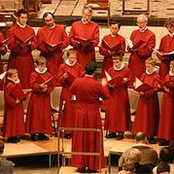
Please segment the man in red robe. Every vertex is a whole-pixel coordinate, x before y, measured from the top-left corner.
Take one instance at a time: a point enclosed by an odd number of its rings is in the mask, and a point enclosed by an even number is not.
[[[69,39],[66,33],[63,25],[55,24],[54,17],[54,15],[50,12],[46,12],[43,16],[43,20],[44,20],[46,25],[42,27],[38,30],[37,39],[38,37],[38,48],[41,52],[41,55],[45,57],[47,60],[47,67],[49,72],[53,74],[55,74],[57,73],[60,66],[63,62],[62,55],[63,54],[62,50],[66,48],[69,44]]]
[[[106,79],[102,80],[101,84],[94,79],[95,70],[96,70],[95,62],[90,62],[85,68],[86,76],[82,78],[77,78],[75,80],[70,88],[71,93],[76,96],[76,104],[74,124],[74,128],[91,128],[102,129],[101,118],[99,112],[99,97],[104,98],[109,97],[109,93],[108,89],[106,85],[107,84]],[[90,131],[74,131],[73,135],[72,144],[72,152],[84,152],[99,153],[102,148],[101,154],[102,158],[101,161],[101,166],[103,169],[104,165],[103,140],[103,135],[98,132]],[[88,156],[78,155],[72,155],[72,166],[78,167],[78,172],[90,172],[88,173],[96,172],[99,168],[100,157],[92,155]],[[100,137],[102,142],[101,141],[102,145],[100,145]]]
[[[164,53],[168,53],[174,51],[174,18],[169,18],[165,23],[165,27],[166,27],[169,33],[162,38],[160,44],[159,48],[159,52],[163,53],[161,54],[163,55],[157,54],[158,57],[161,61],[159,74],[162,80],[163,80],[168,73],[170,68],[169,66],[172,56],[168,55],[164,55]],[[173,54],[174,56],[174,53]]]
[[[128,50],[131,54],[130,56],[128,68],[129,67],[133,73],[133,75],[139,78],[141,77],[141,76],[145,71],[145,60],[151,56],[153,49],[155,46],[155,37],[154,33],[147,28],[148,19],[148,17],[142,14],[137,17],[137,24],[139,28],[139,29],[133,31],[130,37],[131,42],[132,40],[133,45],[132,44],[128,44]],[[137,47],[132,47],[134,46],[132,45],[136,46]],[[143,44],[138,44],[141,43]]]
[[[119,54],[123,56],[125,52],[125,39],[120,35],[118,33],[120,29],[120,24],[117,22],[112,22],[110,28],[111,33],[107,35],[105,35],[100,46],[99,50],[100,54],[104,56],[104,60],[102,64],[102,77],[105,77],[105,71],[106,71],[113,66],[112,56],[119,53]]]
[[[19,9],[17,13],[17,23],[11,28],[9,30],[7,34],[10,39],[8,46],[11,52],[9,59],[8,66],[8,68],[15,68],[17,69],[19,74],[19,78],[21,82],[22,88],[29,88],[30,86],[29,78],[32,71],[33,73],[34,69],[34,63],[33,58],[31,52],[37,48],[37,40],[35,34],[34,29],[30,27],[30,26],[26,24],[28,15],[28,13],[26,9]]]
[[[94,48],[98,45],[99,41],[99,28],[97,23],[91,21],[92,13],[92,8],[88,6],[85,6],[82,12],[82,19],[73,23],[70,32],[70,43],[73,47],[77,49],[78,58],[78,62],[85,67],[85,66],[88,62],[92,60],[95,61],[95,52]]]

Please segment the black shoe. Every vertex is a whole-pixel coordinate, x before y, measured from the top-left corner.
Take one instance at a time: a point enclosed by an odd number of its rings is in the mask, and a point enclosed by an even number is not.
[[[70,134],[65,134],[64,137],[66,139],[71,139],[72,137],[72,135]]]
[[[38,134],[38,139],[41,140],[49,140],[49,137],[44,134],[40,133],[42,134]]]
[[[122,132],[118,132],[117,136],[116,137],[117,140],[122,140],[124,137],[124,133]]]
[[[151,144],[156,144],[157,142],[155,138],[153,137],[149,137],[147,138],[150,145]]]
[[[9,137],[7,141],[11,143],[15,143],[19,142],[19,139],[16,137]]]
[[[164,139],[160,139],[158,145],[161,146],[168,146],[170,142],[170,141]]]
[[[81,167],[83,168],[79,168],[78,167],[77,172],[83,173],[86,173],[85,167]]]
[[[31,140],[33,141],[37,141],[38,139],[38,135],[34,134],[31,135]]]
[[[106,134],[106,138],[116,138],[116,133],[112,132],[108,132],[110,133]]]
[[[97,170],[89,169],[88,168],[87,173],[98,173],[98,171]]]

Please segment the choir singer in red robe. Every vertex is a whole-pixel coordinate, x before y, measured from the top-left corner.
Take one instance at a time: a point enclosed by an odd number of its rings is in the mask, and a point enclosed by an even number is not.
[[[92,21],[91,22],[92,14],[92,8],[89,6],[84,6],[84,8],[82,12],[82,19],[73,23],[70,32],[70,43],[73,47],[77,49],[78,61],[79,63],[85,67],[85,66],[88,62],[92,60],[95,61],[95,52],[94,48],[98,45],[99,41],[99,29],[98,24]]]
[[[76,96],[76,103],[74,124],[74,128],[93,128],[102,129],[101,118],[99,112],[99,98],[105,98],[109,97],[109,91],[108,91],[106,79],[102,79],[101,84],[94,79],[94,75],[96,70],[95,62],[90,62],[85,68],[86,73],[85,77],[75,79],[70,89],[71,93]],[[74,131],[73,135],[72,144],[72,152],[84,152],[99,153],[101,147],[102,151],[101,167],[103,168],[104,166],[103,139],[102,140],[102,148],[100,145],[100,140],[103,136],[99,132],[89,131]],[[99,165],[100,160],[99,156],[94,156],[92,155],[88,156],[76,155],[72,155],[72,165],[78,168],[77,172],[85,172],[90,173],[95,172],[99,169],[100,163]]]
[[[35,71],[34,70],[34,63],[33,58],[31,52],[37,48],[37,40],[35,34],[34,29],[30,27],[30,26],[26,24],[28,16],[28,13],[26,9],[19,9],[17,13],[17,21],[15,25],[11,28],[9,30],[7,34],[8,34],[8,37],[10,40],[8,44],[8,48],[10,49],[11,53],[9,58],[8,67],[9,68],[13,68],[17,69],[19,74],[19,78],[21,82],[22,88],[26,88],[25,89],[30,87],[30,83],[29,80],[31,72]]]
[[[37,37],[38,39],[38,48],[41,52],[41,56],[44,56],[47,60],[47,67],[49,72],[53,74],[55,74],[57,73],[60,66],[63,62],[62,58],[63,52],[63,51],[69,44],[69,40],[68,36],[65,31],[64,26],[59,24],[55,24],[54,17],[54,16],[51,12],[47,12],[43,15],[43,19],[45,22],[45,26],[41,27],[38,31]]]

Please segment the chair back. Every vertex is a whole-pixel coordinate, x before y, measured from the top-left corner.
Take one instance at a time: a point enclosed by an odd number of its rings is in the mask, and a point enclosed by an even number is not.
[[[54,91],[51,93],[51,105],[52,109],[54,109],[58,111],[59,109],[60,100],[61,90],[62,92],[62,87],[55,87]]]

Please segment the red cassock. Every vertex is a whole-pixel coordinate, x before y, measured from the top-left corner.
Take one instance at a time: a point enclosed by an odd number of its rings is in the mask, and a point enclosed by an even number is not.
[[[62,50],[66,48],[69,44],[69,39],[67,34],[66,33],[63,25],[56,24],[55,27],[51,28],[50,28],[46,26],[41,27],[38,31],[37,37],[38,39],[38,48],[41,52],[41,55],[45,57],[47,60],[47,67],[49,72],[53,74],[57,74],[58,70],[60,66],[63,62],[62,56],[63,54]],[[45,43],[48,43],[54,45],[58,44],[58,47],[52,48],[47,44]]]
[[[70,32],[70,43],[73,47],[77,49],[78,53],[77,51],[78,58],[78,62],[85,67],[85,66],[88,62],[92,60],[95,61],[95,52],[94,47],[96,47],[98,45],[99,41],[99,28],[97,23],[91,21],[87,24],[83,24],[82,21],[77,21],[73,23]],[[76,41],[74,37],[78,37],[86,39],[91,39],[92,41],[88,47],[84,47]]]
[[[115,70],[115,68],[113,67],[108,70],[109,75],[113,78],[120,76],[120,77],[129,79],[128,82],[125,83],[123,80],[114,86],[115,87],[110,88],[110,96],[108,102],[108,107],[106,111],[105,123],[104,126],[105,130],[109,130],[111,132],[125,131],[130,130],[131,123],[130,120],[130,108],[128,94],[128,89],[127,91],[128,86],[132,84],[133,78],[131,71],[126,67],[123,67],[123,68],[119,70]]]
[[[31,134],[36,133],[52,134],[51,112],[50,97],[50,93],[51,93],[53,89],[53,85],[49,85],[47,90],[46,92],[42,92],[40,85],[52,77],[52,75],[48,72],[41,74],[37,72],[33,72],[31,75],[30,80],[31,86],[34,91],[32,93],[30,97],[30,98],[27,110],[26,123],[26,132]]]
[[[7,51],[6,47],[2,52],[0,49],[0,75],[3,71],[3,66],[1,58],[1,55],[4,55]],[[1,43],[4,39],[3,35],[0,31],[0,45]],[[1,44],[0,46],[1,48]]]
[[[144,44],[143,44],[139,47],[137,52],[131,52],[130,58],[129,60],[129,64],[128,66],[132,72],[134,76],[140,78],[141,76],[145,71],[145,60],[150,57],[153,51],[152,49],[155,47],[155,36],[153,32],[148,29],[147,29],[143,32],[142,33],[139,29],[134,31],[133,31],[130,38],[133,42],[134,45],[140,41],[141,40],[145,41]],[[128,50],[129,51],[130,51],[129,47]]]
[[[62,106],[64,100],[65,102],[65,107],[63,111],[63,115],[60,115],[59,119],[58,120],[58,125],[60,125],[66,127],[73,127],[74,125],[74,105],[72,99],[72,95],[69,90],[69,89],[71,85],[75,79],[75,78],[82,77],[84,74],[84,70],[83,66],[76,62],[75,65],[71,66],[67,65],[69,64],[63,63],[60,67],[58,73],[60,84],[61,82],[62,90],[60,98],[60,109]],[[68,77],[69,76],[66,80],[63,76],[64,73],[68,73]],[[71,132],[69,131],[65,132],[67,133]]]
[[[100,54],[104,56],[104,60],[102,64],[102,77],[105,77],[105,75],[104,71],[106,71],[113,66],[112,56],[109,55],[109,51],[110,51],[103,42],[103,40],[107,42],[111,47],[115,47],[113,46],[118,45],[120,44],[120,48],[117,49],[119,50],[113,50],[115,51],[122,55],[123,56],[125,52],[125,40],[121,35],[117,34],[115,37],[110,34],[105,36],[103,37],[105,38],[103,38],[100,46],[99,49]]]
[[[161,40],[159,48],[159,51],[164,53],[168,53],[172,51],[174,51],[174,36],[170,36],[169,34],[167,35],[165,35]],[[169,58],[168,60],[169,56],[163,56],[163,57],[158,54],[157,55],[158,57],[161,61],[159,74],[162,80],[164,80],[165,77],[168,73],[170,68],[169,67],[170,62]]]
[[[149,90],[145,92],[144,91],[144,95],[140,95],[136,111],[134,124],[133,127],[133,132],[135,133],[142,132],[146,133],[146,135],[150,137],[156,135],[157,135],[158,130],[159,116],[159,105],[158,98],[157,94],[158,82],[159,76],[157,72],[153,72],[152,74],[148,74],[144,73],[141,78],[141,80],[143,83],[147,83],[148,85],[152,87],[153,88]]]
[[[31,72],[35,71],[34,70],[34,63],[33,58],[31,52],[37,48],[37,38],[36,38],[34,30],[29,26],[27,25],[23,28],[16,24],[16,25],[9,29],[8,34],[8,38],[13,38],[9,41],[8,48],[10,49],[11,53],[9,59],[8,66],[9,70],[10,68],[14,68],[18,70],[19,78],[21,82],[22,88],[28,88],[30,87],[30,83],[29,80]],[[29,42],[23,47],[22,48],[19,44],[19,39],[20,41],[20,42],[28,40],[30,38],[31,38]]]
[[[24,118],[23,105],[22,101],[25,97],[25,95],[22,90],[21,86],[19,83],[15,84],[15,83],[11,81],[6,84],[4,92],[5,101],[5,105],[4,122],[4,136],[6,137],[19,136],[24,135],[25,131],[24,126]],[[16,103],[17,98],[21,101],[18,103]]]
[[[101,119],[99,111],[99,97],[104,98],[109,97],[109,92],[106,86],[102,87],[100,83],[97,82],[97,81],[90,77],[86,76],[82,78],[78,78],[75,80],[70,88],[70,92],[74,95],[76,95],[75,118],[74,123],[74,127],[81,128],[96,128],[101,129],[102,127],[101,123]],[[73,135],[72,144],[72,151],[75,152],[89,152],[93,153],[96,152],[100,152],[100,136],[99,132],[89,131],[90,132],[80,131],[74,131]],[[99,169],[99,157],[97,156],[90,156],[72,155],[72,166],[79,167],[87,167],[95,170]],[[101,161],[102,161],[101,167],[103,168],[105,166],[104,163],[103,142],[103,135],[101,135],[102,141],[102,157]]]
[[[167,140],[173,140],[174,142],[173,125],[173,119],[174,113],[173,115],[174,101],[174,76],[170,76],[168,73],[165,78],[166,87],[169,88],[169,92],[164,91],[163,98],[162,97],[161,113],[159,125],[159,129],[158,136],[159,138],[163,138]]]

